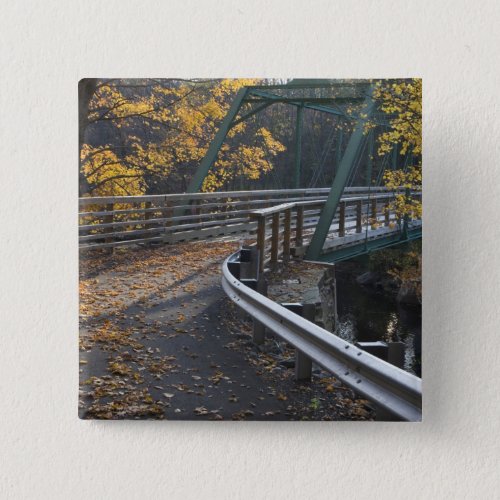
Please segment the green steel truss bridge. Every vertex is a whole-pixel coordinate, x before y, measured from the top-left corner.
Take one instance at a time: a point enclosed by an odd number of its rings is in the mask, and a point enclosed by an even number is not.
[[[420,422],[422,413],[422,391],[420,378],[402,370],[393,354],[401,351],[401,342],[387,344],[387,359],[380,359],[365,346],[350,344],[314,323],[310,307],[303,303],[277,304],[266,296],[265,268],[295,258],[334,263],[421,238],[423,221],[399,217],[391,208],[395,197],[420,198],[420,189],[391,191],[380,185],[385,163],[374,174],[373,161],[373,132],[369,134],[364,176],[354,175],[358,164],[363,164],[363,145],[367,138],[364,132],[366,120],[375,117],[379,127],[388,127],[382,116],[377,116],[370,82],[347,84],[296,80],[287,85],[246,87],[240,90],[191,182],[187,193],[163,195],[87,198],[79,199],[79,241],[81,250],[109,248],[131,245],[171,244],[214,238],[240,238],[243,247],[228,257],[222,266],[222,287],[227,296],[253,318],[253,341],[259,345],[269,333],[275,335],[295,348],[295,379],[300,380],[311,379],[313,362],[322,367],[355,391],[375,403],[378,418]],[[295,135],[296,140],[293,185],[286,189],[199,193],[230,128],[279,101],[297,108]],[[354,121],[345,147],[337,147],[337,159],[331,187],[301,189],[301,141],[303,114],[309,109],[337,115],[342,120],[347,120],[344,103],[361,103],[359,116]],[[358,177],[365,178],[365,185],[352,185]],[[391,168],[396,168],[396,153]],[[345,142],[339,136],[337,146]]]
[[[80,249],[115,247],[133,244],[169,243],[239,235],[243,238],[255,238],[261,255],[260,266],[293,256],[312,261],[336,262],[421,238],[422,220],[399,219],[391,210],[391,203],[397,195],[415,199],[422,195],[418,189],[392,192],[381,186],[384,169],[406,168],[413,161],[411,152],[401,159],[396,149],[374,169],[374,139],[377,131],[389,127],[388,116],[378,110],[372,97],[373,87],[370,81],[292,80],[289,84],[244,87],[240,89],[189,185],[186,194],[85,198],[80,198]],[[296,108],[295,131],[295,157],[290,189],[204,193],[199,192],[231,128],[277,103],[285,104]],[[303,116],[309,110],[333,115],[350,130],[348,138],[343,126],[336,129],[336,160],[331,188],[301,188]],[[312,177],[317,179],[325,165],[320,163]],[[349,105],[358,109],[357,113],[346,113]],[[369,133],[365,130],[368,120],[372,125]]]

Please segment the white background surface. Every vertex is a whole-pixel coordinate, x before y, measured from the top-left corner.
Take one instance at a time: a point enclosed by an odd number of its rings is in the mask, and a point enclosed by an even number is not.
[[[191,1],[33,1],[3,1],[0,18],[1,223],[0,374],[0,498],[65,499],[166,498],[170,499],[223,498],[490,499],[499,497],[499,280],[499,136],[499,6],[495,1]],[[425,221],[424,260],[424,424],[360,423],[305,423],[91,422],[77,419],[78,356],[77,347],[77,81],[83,77],[386,77],[421,76],[424,80],[424,199]]]

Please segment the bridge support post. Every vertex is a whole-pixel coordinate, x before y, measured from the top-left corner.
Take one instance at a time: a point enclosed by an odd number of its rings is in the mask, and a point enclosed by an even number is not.
[[[345,236],[345,215],[346,203],[344,202],[340,202],[339,209],[339,227],[338,236],[341,237]]]
[[[278,261],[279,247],[279,235],[280,217],[280,213],[279,212],[272,214],[272,225],[271,248],[271,263],[275,265]]]
[[[283,251],[283,262],[285,263],[289,262],[290,258],[291,234],[291,208],[286,210],[285,209],[284,224],[284,228]]]
[[[259,264],[258,267],[260,272],[264,271],[265,250],[266,230],[266,217],[262,215],[257,216],[253,216],[251,213],[249,217],[257,220],[257,240],[258,260]]]
[[[295,237],[295,245],[298,247],[302,246],[303,242],[303,235],[304,213],[304,206],[300,204],[297,208],[296,216]]]
[[[356,233],[361,233],[362,231],[362,200],[358,200],[356,203]]]
[[[377,224],[378,219],[377,218],[377,201],[376,199],[372,199],[371,204],[371,225]]]

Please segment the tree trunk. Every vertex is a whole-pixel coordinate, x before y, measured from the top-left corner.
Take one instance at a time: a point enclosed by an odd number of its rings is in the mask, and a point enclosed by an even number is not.
[[[79,192],[80,196],[90,191],[87,180],[82,171],[82,167],[80,155],[82,147],[85,141],[85,134],[89,121],[89,108],[90,102],[96,90],[98,84],[98,80],[94,78],[87,78],[79,81],[78,86],[79,112],[79,148],[78,152],[79,164]]]

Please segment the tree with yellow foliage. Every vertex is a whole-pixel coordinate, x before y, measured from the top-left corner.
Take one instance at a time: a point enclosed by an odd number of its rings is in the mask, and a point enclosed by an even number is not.
[[[413,162],[404,169],[389,170],[384,173],[384,184],[391,189],[396,189],[402,186],[408,189],[420,190],[422,183],[422,163],[421,159],[422,147],[422,79],[415,78],[401,81],[385,80],[377,82],[375,86],[374,97],[378,102],[380,108],[388,117],[390,128],[380,135],[378,141],[378,154],[382,156],[397,147],[400,155],[410,154]],[[411,199],[403,195],[396,195],[392,208],[400,217],[421,218],[422,208],[420,200]]]
[[[106,80],[86,79],[80,82],[80,187],[82,195],[129,195],[142,194],[152,189],[168,192],[174,186],[177,191],[185,190],[190,177],[203,157],[236,93],[242,86],[254,84],[256,80],[245,79],[203,80]],[[249,119],[232,127],[215,163],[205,180],[202,190],[209,191],[219,189],[238,176],[255,180],[273,168],[273,158],[286,148],[264,127],[260,126],[256,119]]]
[[[414,79],[394,82],[387,80],[378,82],[375,87],[374,97],[379,103],[380,109],[388,115],[390,128],[381,134],[378,141],[378,154],[381,156],[398,148],[399,154],[404,155],[411,152],[412,163],[404,169],[389,170],[384,173],[384,182],[387,187],[396,190],[402,186],[408,190],[421,190],[422,184],[422,79]],[[421,277],[422,259],[420,243],[413,242],[409,251],[402,252],[397,250],[381,250],[374,258],[386,262],[386,272],[400,283],[401,287],[410,288],[421,301]],[[422,218],[422,205],[420,199],[413,199],[405,194],[396,194],[390,209],[394,211],[399,219],[408,218]]]

